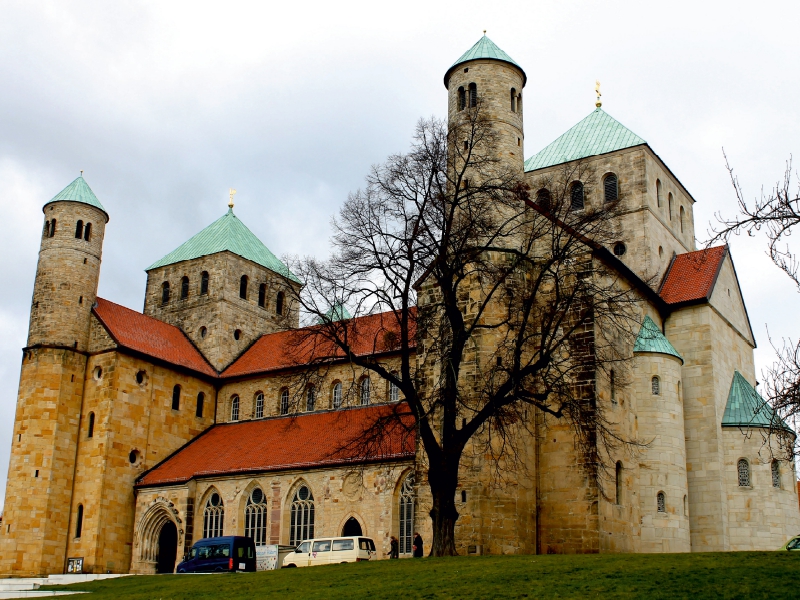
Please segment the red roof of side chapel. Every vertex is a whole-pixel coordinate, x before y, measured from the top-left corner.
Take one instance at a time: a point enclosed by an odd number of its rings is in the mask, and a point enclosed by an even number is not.
[[[357,408],[221,424],[215,425],[139,478],[136,485],[140,487],[181,483],[197,477],[224,474],[265,472],[358,463],[406,460],[414,457],[415,437],[412,416],[405,402]],[[383,426],[379,435],[365,435],[376,423]]]
[[[676,256],[669,268],[659,293],[663,300],[670,305],[679,304],[709,299],[727,252],[727,246],[719,246],[687,253]]]

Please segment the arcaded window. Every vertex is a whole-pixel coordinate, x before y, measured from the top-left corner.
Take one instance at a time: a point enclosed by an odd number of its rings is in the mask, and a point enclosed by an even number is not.
[[[185,275],[181,280],[181,287],[180,298],[185,299],[189,296],[189,278]]]
[[[88,425],[87,438],[92,438],[93,436],[94,427],[95,423],[95,414],[94,412],[90,412],[88,416]]]
[[[84,240],[86,241],[90,241],[91,236],[92,224],[90,223],[86,223],[84,230]]]
[[[176,385],[173,387],[172,402],[172,410],[179,410],[180,406],[180,401],[181,389],[180,385]]]
[[[551,196],[549,190],[542,188],[537,191],[536,200],[537,205],[544,210],[549,211],[551,207]]]
[[[660,395],[660,380],[658,376],[653,376],[651,380],[651,390],[653,395]]]
[[[289,410],[289,390],[285,389],[281,391],[280,398],[280,414],[284,415],[288,414]]]
[[[604,180],[604,196],[605,202],[613,202],[618,200],[618,180],[615,174],[612,173],[607,175]]]
[[[780,465],[778,460],[773,460],[771,464],[772,483],[773,487],[777,488],[781,488],[781,480]]]
[[[664,492],[658,492],[657,497],[657,511],[660,513],[666,513],[666,501]]]
[[[669,220],[671,221],[673,218],[673,198],[672,193],[668,193],[668,208]]]
[[[50,224],[50,220],[46,220],[43,231],[42,236],[45,237],[49,237]]]
[[[248,497],[245,509],[245,537],[252,538],[256,546],[262,546],[266,544],[267,539],[266,535],[267,527],[267,508],[266,497],[261,488],[256,487]]]
[[[415,506],[414,487],[414,477],[413,473],[409,473],[405,478],[401,487],[399,501],[399,550],[400,554],[409,555],[412,553],[414,522],[414,510]]]
[[[465,89],[462,85],[458,90],[458,111],[463,110],[466,106],[466,93]]]
[[[474,83],[470,83],[468,87],[469,87],[469,105],[471,108],[477,106],[477,85]]]
[[[56,230],[56,219],[53,219],[50,223],[50,230],[49,237],[54,237]]]
[[[658,180],[657,178],[656,185],[657,207],[661,207],[663,202],[662,199],[662,185],[659,179]]]
[[[231,418],[230,416],[231,421],[239,421],[240,401],[238,395],[234,395],[231,399]]]
[[[255,397],[255,418],[264,418],[264,396],[262,392],[258,392]]]
[[[615,502],[618,506],[622,504],[622,489],[623,467],[621,462],[617,460],[615,471]]]
[[[584,185],[580,182],[574,182],[571,187],[571,210],[582,210],[584,207]]]
[[[80,538],[82,534],[83,519],[84,513],[84,509],[82,504],[79,504],[77,508],[76,520],[75,531],[75,538]]]
[[[339,381],[333,385],[332,394],[332,409],[339,409],[342,404],[342,385]]]
[[[202,392],[200,392],[197,397],[196,408],[196,417],[203,417],[205,394]]]
[[[315,410],[315,397],[316,395],[314,386],[308,386],[306,393],[306,411],[311,412]]]
[[[612,403],[617,404],[616,391],[615,371],[612,369],[609,374],[610,392],[610,398]]]
[[[290,512],[290,537],[289,544],[293,546],[303,541],[314,537],[314,523],[315,511],[313,495],[307,486],[303,485],[295,492],[291,505]]]
[[[517,108],[516,107],[516,90],[513,88],[511,88],[510,93],[510,108],[512,112],[516,112]]]
[[[219,537],[223,535],[224,525],[224,506],[221,497],[217,492],[213,492],[206,503],[203,514],[203,538]]]
[[[82,220],[78,220],[76,224],[75,238],[78,239],[82,239],[83,235],[83,227],[84,225]]]
[[[170,295],[169,283],[165,281],[162,285],[162,304],[166,304],[169,303]]]
[[[283,292],[278,292],[276,299],[276,314],[281,315],[283,314],[284,304],[284,297],[285,297]]]
[[[360,402],[362,406],[369,405],[370,403],[370,396],[371,390],[369,377],[365,377],[361,380],[360,387]]]
[[[240,281],[240,289],[239,294],[241,299],[247,299],[248,279],[247,275],[242,275]]]
[[[684,231],[685,210],[683,206],[681,206],[679,211],[680,229],[681,233],[685,232]]]
[[[737,465],[738,479],[738,485],[741,487],[750,487],[751,483],[750,468],[748,461],[743,458],[738,461]]]
[[[266,303],[266,283],[259,284],[258,303],[258,307],[264,308]]]
[[[200,295],[204,295],[208,294],[209,284],[209,276],[208,272],[204,271],[201,274],[201,280]]]

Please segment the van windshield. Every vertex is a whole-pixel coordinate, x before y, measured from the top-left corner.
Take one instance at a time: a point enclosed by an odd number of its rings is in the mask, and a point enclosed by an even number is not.
[[[309,548],[310,544],[309,542],[304,542],[298,546],[295,551],[297,553],[305,553],[309,552]]]
[[[333,540],[333,551],[354,550],[354,539],[342,539],[340,540]]]

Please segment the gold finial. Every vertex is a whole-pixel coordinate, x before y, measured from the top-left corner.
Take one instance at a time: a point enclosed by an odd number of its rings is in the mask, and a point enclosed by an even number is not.
[[[234,195],[238,192],[235,189],[231,188],[229,190],[229,201],[228,205],[231,210],[234,206],[234,202],[233,199]]]
[[[81,177],[83,176],[84,170],[81,169],[80,172]]]
[[[486,35],[486,31],[488,30],[483,30],[484,37]]]
[[[600,84],[599,80],[596,80],[596,84],[595,88],[596,94],[596,107],[599,108],[603,105],[600,99],[602,95],[600,91]]]

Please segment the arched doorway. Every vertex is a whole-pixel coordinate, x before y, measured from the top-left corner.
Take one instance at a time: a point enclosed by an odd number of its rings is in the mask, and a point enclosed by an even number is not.
[[[157,555],[156,560],[156,573],[173,573],[175,568],[175,564],[177,553],[177,544],[178,540],[177,529],[173,522],[170,520],[163,525],[159,534]]]
[[[360,524],[358,520],[351,516],[345,523],[343,527],[342,534],[343,537],[350,536],[359,536],[363,535],[362,529]]]

